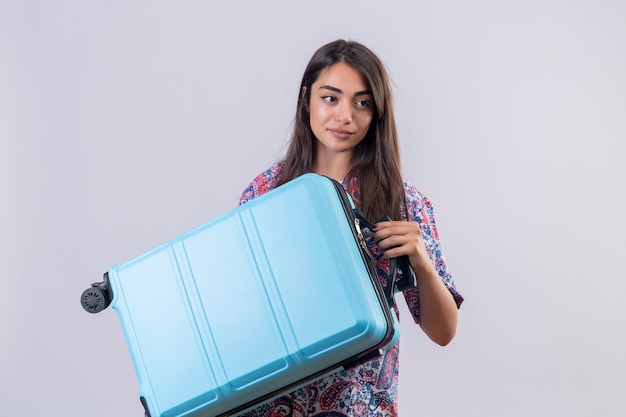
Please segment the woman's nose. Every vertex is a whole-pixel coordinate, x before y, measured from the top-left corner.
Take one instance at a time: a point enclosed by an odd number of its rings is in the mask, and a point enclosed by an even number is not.
[[[342,100],[336,108],[336,120],[343,124],[348,124],[352,122],[352,107],[350,102],[346,100]]]

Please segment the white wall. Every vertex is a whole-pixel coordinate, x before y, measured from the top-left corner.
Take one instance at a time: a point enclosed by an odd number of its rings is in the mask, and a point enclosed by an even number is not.
[[[251,178],[281,156],[291,127],[300,76],[315,48],[339,37],[360,40],[377,52],[389,68],[395,84],[398,122],[401,130],[405,173],[435,203],[444,250],[458,286],[466,298],[456,340],[446,348],[435,347],[410,320],[403,321],[400,404],[404,416],[622,416],[626,378],[624,308],[625,211],[623,149],[626,133],[626,3],[618,1],[375,1],[259,2],[163,1],[0,1],[0,414],[8,416],[141,416],[138,387],[119,323],[113,310],[90,316],[79,306],[79,294],[114,263],[122,262],[235,206],[239,194]]]

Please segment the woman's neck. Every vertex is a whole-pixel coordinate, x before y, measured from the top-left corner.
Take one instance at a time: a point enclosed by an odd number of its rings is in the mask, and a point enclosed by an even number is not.
[[[337,181],[342,182],[348,173],[350,166],[350,155],[347,153],[335,154],[330,157],[322,157],[318,156],[313,163],[312,172],[329,177]]]

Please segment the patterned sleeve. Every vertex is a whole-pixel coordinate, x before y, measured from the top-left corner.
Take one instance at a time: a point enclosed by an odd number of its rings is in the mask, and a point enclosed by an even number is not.
[[[275,187],[281,169],[281,165],[277,163],[267,170],[259,175],[246,187],[241,196],[239,201],[239,205],[243,204],[266,193]]]
[[[419,222],[421,228],[424,242],[430,258],[434,265],[439,276],[452,295],[458,307],[460,307],[463,301],[463,297],[457,290],[451,275],[448,270],[442,251],[438,233],[435,221],[434,212],[431,202],[413,186],[405,181],[405,191],[407,199],[407,206],[406,210],[407,220]],[[404,295],[409,309],[416,323],[419,323],[420,317],[420,309],[419,294],[417,288],[410,288],[404,291]]]

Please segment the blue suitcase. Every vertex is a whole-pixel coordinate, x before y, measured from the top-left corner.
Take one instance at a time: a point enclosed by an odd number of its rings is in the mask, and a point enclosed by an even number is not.
[[[140,398],[149,417],[208,417],[237,415],[247,408],[330,373],[365,361],[398,342],[399,328],[393,306],[394,288],[382,288],[364,238],[373,226],[354,209],[350,198],[336,181],[314,174],[306,174],[248,203],[238,207],[128,262],[111,267],[101,282],[94,284],[81,295],[81,303],[88,312],[99,312],[110,304],[119,316],[138,379]],[[405,273],[404,285],[414,278]]]

